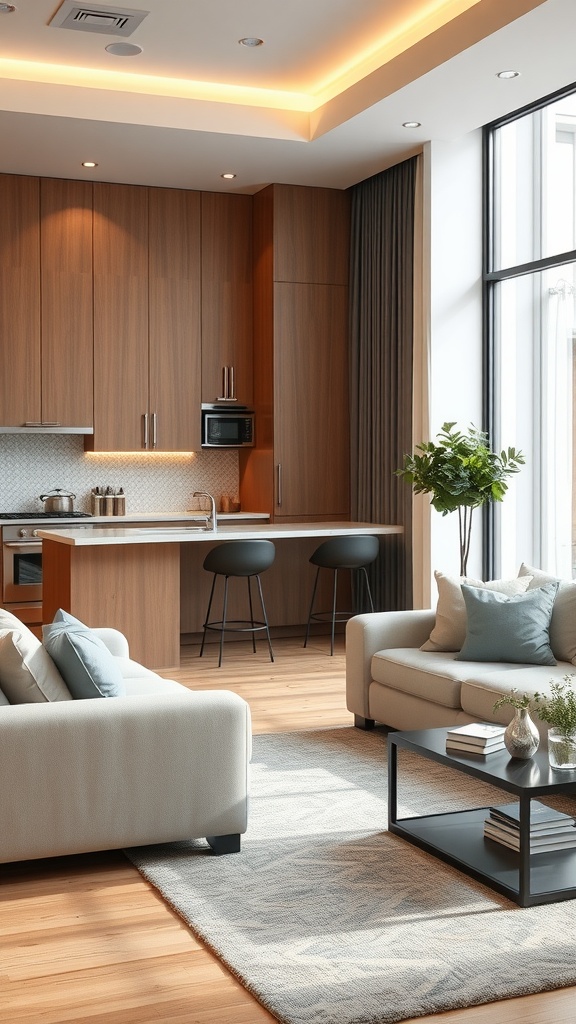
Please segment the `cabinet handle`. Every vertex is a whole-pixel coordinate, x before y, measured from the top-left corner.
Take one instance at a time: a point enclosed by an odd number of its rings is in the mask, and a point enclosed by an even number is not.
[[[152,446],[151,444],[152,449],[156,449],[157,445],[157,413],[153,411],[152,416]]]
[[[235,389],[234,366],[229,366],[229,399],[236,401]]]
[[[222,390],[223,394],[217,398],[217,401],[236,401],[234,379],[234,366],[223,366],[222,371]]]
[[[147,450],[148,446],[148,413],[143,413],[143,432],[142,447]]]
[[[277,465],[277,501],[276,503],[278,507],[282,507],[282,466],[279,462]]]

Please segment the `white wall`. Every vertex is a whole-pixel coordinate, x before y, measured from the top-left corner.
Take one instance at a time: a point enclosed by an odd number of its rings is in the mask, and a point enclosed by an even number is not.
[[[452,142],[433,142],[426,145],[423,156],[423,236],[427,244],[423,255],[424,299],[428,304],[427,332],[429,339],[428,368],[429,386],[430,435],[433,439],[445,421],[455,421],[461,426],[482,425],[482,133],[478,131]],[[444,517],[430,509],[430,568],[459,574],[458,513]],[[481,533],[480,514],[476,513],[468,573],[481,577]],[[430,580],[431,603],[435,605],[436,589]],[[426,580],[422,580],[421,593],[426,593]]]

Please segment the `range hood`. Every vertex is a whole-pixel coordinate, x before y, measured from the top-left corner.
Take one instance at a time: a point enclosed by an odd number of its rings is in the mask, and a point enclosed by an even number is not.
[[[0,434],[60,434],[93,435],[95,429],[91,426],[61,426],[54,423],[43,423],[39,422],[38,424],[29,423],[21,426],[0,426]]]

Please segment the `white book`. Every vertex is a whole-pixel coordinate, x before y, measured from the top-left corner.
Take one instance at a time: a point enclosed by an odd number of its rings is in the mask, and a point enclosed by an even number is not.
[[[447,752],[458,753],[474,753],[478,755],[483,756],[505,749],[505,744],[500,741],[484,745],[480,745],[447,739],[446,744],[446,748]]]
[[[487,723],[469,723],[460,727],[451,728],[447,730],[447,739],[458,739],[468,742],[475,742],[481,745],[496,739],[501,739],[504,735],[506,727]]]

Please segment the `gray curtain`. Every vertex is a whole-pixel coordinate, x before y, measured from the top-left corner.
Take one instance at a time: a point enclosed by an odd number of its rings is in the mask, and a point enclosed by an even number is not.
[[[417,158],[412,158],[351,188],[352,204],[350,299],[351,381],[351,507],[353,520],[402,524],[405,532],[402,537],[383,538],[379,558],[370,569],[370,581],[376,610],[394,610],[412,607],[412,563],[411,558],[412,490],[406,483],[393,474],[402,465],[404,452],[412,452],[412,410],[414,243],[414,219]]]

